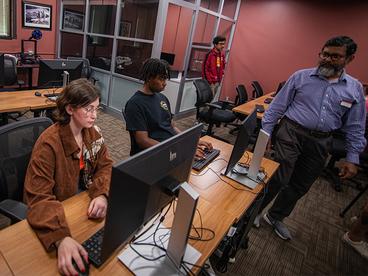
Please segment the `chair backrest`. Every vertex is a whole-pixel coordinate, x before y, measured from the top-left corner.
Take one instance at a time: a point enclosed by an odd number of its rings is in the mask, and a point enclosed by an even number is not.
[[[22,202],[24,181],[28,165],[31,155],[33,147],[40,134],[53,123],[49,118],[43,117],[37,117],[13,123],[0,127],[0,200],[9,199],[13,199]]]
[[[262,88],[258,81],[252,81],[252,85],[254,90],[253,91],[253,98],[257,98],[263,96],[264,93]]]
[[[286,81],[281,81],[283,82],[280,82],[276,91],[277,94],[280,90],[281,90],[284,85],[285,85]]]
[[[17,60],[16,57],[11,55],[5,54],[4,57],[4,85],[12,85],[17,83],[17,73],[16,64]]]
[[[245,86],[243,84],[239,84],[236,88],[237,94],[237,98],[236,105],[240,105],[246,103],[248,100],[248,95]]]
[[[196,88],[196,92],[197,98],[195,106],[198,108],[203,106],[207,103],[209,103],[212,101],[213,97],[212,91],[210,86],[207,80],[201,79],[197,79],[193,81],[193,83]]]
[[[67,57],[67,60],[79,60],[83,61],[83,64],[81,76],[88,79],[90,78],[92,73],[92,69],[91,69],[89,60],[87,58],[77,57]]]
[[[131,147],[130,152],[130,156],[131,156],[138,152],[139,150],[139,148],[135,140],[134,133],[131,131],[129,131]],[[126,115],[124,109],[122,111],[122,115],[126,123],[127,120]]]

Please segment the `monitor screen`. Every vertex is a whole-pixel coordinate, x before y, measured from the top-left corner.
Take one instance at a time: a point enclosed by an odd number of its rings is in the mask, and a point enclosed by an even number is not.
[[[226,169],[225,174],[226,175],[231,171],[238,162],[244,153],[248,146],[250,137],[251,137],[254,132],[257,125],[257,113],[255,108],[253,112],[246,117],[241,126],[234,145],[228,164]]]
[[[167,61],[170,65],[173,65],[174,63],[175,58],[175,54],[171,53],[161,52],[160,59]]]
[[[40,88],[59,87],[63,86],[63,74],[66,70],[69,74],[69,81],[81,78],[81,76],[83,65],[83,61],[79,60],[71,60],[56,59],[52,60],[40,60],[39,63],[40,67],[39,68],[38,85]]]
[[[0,53],[0,87],[3,87],[4,85],[4,54],[2,53]]]
[[[174,193],[180,186],[184,182],[188,180],[198,141],[201,134],[202,123],[175,136],[141,152],[113,166],[109,197],[108,207],[105,224],[103,245],[102,246],[102,262],[119,246],[130,239],[139,229],[143,225],[162,210],[168,203],[174,199]]]

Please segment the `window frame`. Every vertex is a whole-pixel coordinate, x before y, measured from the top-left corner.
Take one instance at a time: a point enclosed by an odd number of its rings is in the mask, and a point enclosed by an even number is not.
[[[9,0],[10,9],[9,14],[10,15],[9,18],[10,31],[8,35],[0,35],[0,39],[5,39],[9,40],[17,38],[16,37],[16,0]]]

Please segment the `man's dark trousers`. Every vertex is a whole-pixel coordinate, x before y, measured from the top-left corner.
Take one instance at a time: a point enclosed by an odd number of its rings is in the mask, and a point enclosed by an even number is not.
[[[277,196],[272,206],[268,211],[270,216],[274,219],[282,221],[285,217],[289,216],[297,202],[307,192],[323,170],[332,139],[329,133],[318,132],[308,130],[285,117],[281,121],[275,139],[275,161],[280,163],[279,169],[266,187],[266,194],[261,207],[261,211]]]

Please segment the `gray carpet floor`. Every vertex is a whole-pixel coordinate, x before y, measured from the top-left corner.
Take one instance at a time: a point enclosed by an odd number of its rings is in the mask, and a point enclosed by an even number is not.
[[[262,220],[260,229],[253,228],[249,234],[250,239],[248,250],[240,249],[236,256],[236,262],[228,265],[228,271],[222,275],[345,275],[368,275],[368,262],[341,240],[342,235],[348,230],[351,223],[350,218],[358,214],[363,204],[367,200],[368,192],[363,196],[343,218],[339,218],[339,213],[359,191],[354,188],[344,184],[343,191],[339,193],[334,190],[326,179],[320,177],[305,196],[299,201],[291,216],[285,220],[293,236],[293,241],[284,241],[277,237],[270,226]],[[125,129],[125,123],[121,120],[102,112],[98,117],[97,124],[102,130],[112,158],[115,162],[129,157],[130,143],[129,133]],[[194,115],[177,121],[175,123],[178,128],[183,130],[193,125],[195,121]],[[234,143],[236,136],[229,134],[230,128],[223,127],[215,129],[216,134]],[[368,178],[360,173],[361,182],[366,184]],[[217,275],[223,274],[216,271]]]

